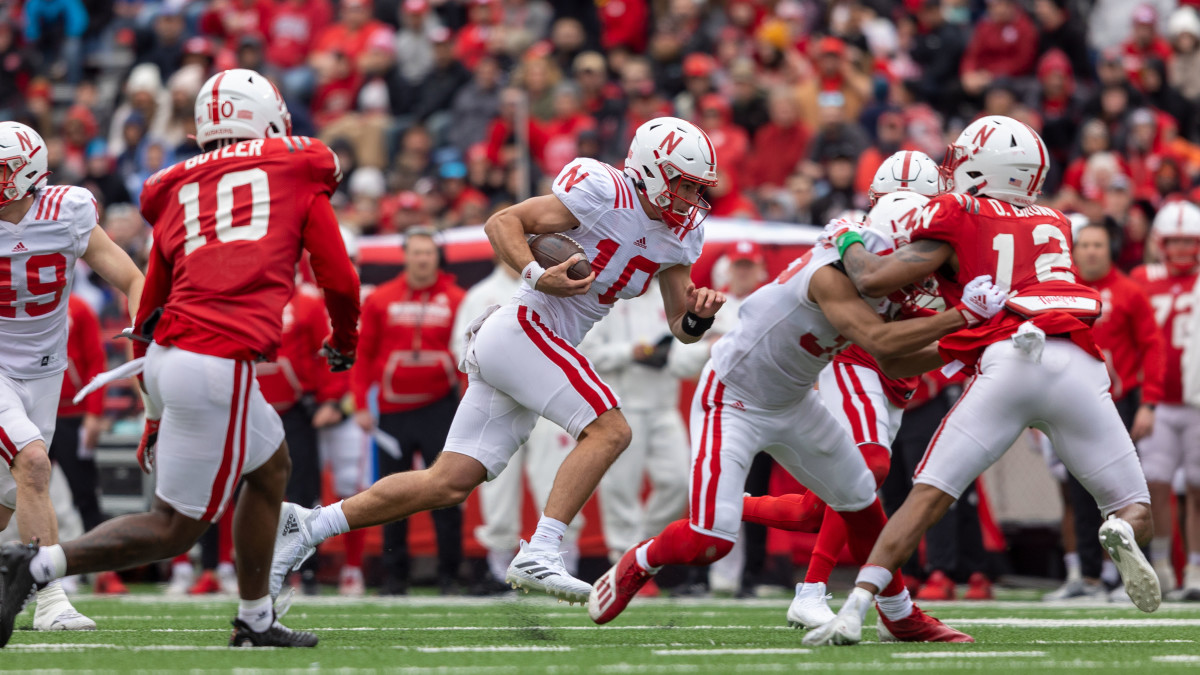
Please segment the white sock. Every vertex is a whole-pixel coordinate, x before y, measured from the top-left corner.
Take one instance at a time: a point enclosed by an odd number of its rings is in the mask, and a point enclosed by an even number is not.
[[[635,558],[637,563],[642,569],[651,574],[656,574],[661,568],[661,566],[653,567],[648,563],[648,549],[653,540],[653,539],[638,547],[635,552]]]
[[[1112,587],[1118,585],[1122,582],[1115,564],[1112,560],[1105,558],[1102,563],[1101,580]]]
[[[1151,541],[1149,548],[1151,563],[1157,563],[1161,561],[1165,561],[1169,563],[1170,559],[1171,537],[1154,537]]]
[[[879,609],[890,621],[896,621],[904,619],[912,614],[914,607],[909,591],[906,587],[902,592],[896,595],[888,597],[880,596],[875,597]]]
[[[1187,560],[1189,566],[1200,566],[1200,552],[1189,552]]]
[[[487,560],[489,571],[496,580],[503,583],[506,577],[508,567],[514,556],[512,550],[502,549],[489,549]]]
[[[343,501],[339,501],[333,504],[320,508],[312,522],[310,530],[310,545],[315,546],[329,538],[350,531],[347,520],[343,512]]]
[[[47,546],[41,546],[30,562],[30,570],[35,581],[40,585],[65,576],[67,563],[64,551],[59,544]]]
[[[179,562],[172,565],[172,578],[179,576],[182,578],[185,577],[190,580],[194,577],[194,568],[190,562]]]
[[[539,521],[535,532],[529,541],[529,548],[536,551],[558,553],[567,528],[567,524],[547,516],[543,513]]]
[[[271,625],[274,619],[274,612],[271,599],[269,595],[256,600],[240,600],[238,612],[238,618],[249,626],[252,631],[258,633],[266,631]]]
[[[221,562],[218,564],[217,571],[218,575],[223,576],[231,576],[235,575],[235,568],[233,562]]]
[[[860,621],[864,621],[868,611],[873,603],[874,598],[870,592],[856,586],[851,592],[846,602],[839,612],[839,614],[856,612]]]
[[[1068,582],[1082,579],[1081,570],[1081,563],[1079,554],[1076,552],[1069,552],[1063,555],[1063,558],[1066,569]]]

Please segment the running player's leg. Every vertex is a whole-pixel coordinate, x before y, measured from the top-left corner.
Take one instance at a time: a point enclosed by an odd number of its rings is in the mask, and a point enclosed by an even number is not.
[[[49,486],[52,467],[48,453],[48,446],[52,439],[62,374],[51,377],[27,380],[14,380],[0,376],[0,455],[7,461],[16,487],[15,509],[18,527],[22,540],[27,542],[35,539],[48,545],[57,543],[57,523],[49,492]]]
[[[600,482],[598,492],[603,534],[610,563],[615,563],[625,551],[641,541],[643,533],[643,518],[646,511],[641,501],[652,437],[652,426],[655,415],[653,411],[638,410],[629,412],[625,417],[631,428],[631,441],[629,446],[609,468]],[[660,527],[648,532],[657,532]]]

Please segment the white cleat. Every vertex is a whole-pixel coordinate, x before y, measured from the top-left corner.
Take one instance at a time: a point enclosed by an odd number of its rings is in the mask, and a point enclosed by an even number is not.
[[[1183,587],[1169,594],[1169,599],[1176,601],[1184,601],[1193,602],[1200,601],[1200,566],[1196,565],[1187,565],[1185,569],[1185,575]]]
[[[1163,559],[1151,563],[1152,566],[1158,578],[1160,589],[1164,595],[1176,591],[1178,586],[1176,579],[1176,574],[1170,559]]]
[[[57,602],[37,603],[33,625],[35,630],[42,631],[94,631],[97,627],[95,621],[79,613],[65,598]]]
[[[587,602],[593,586],[571,576],[567,571],[561,553],[548,553],[532,550],[526,541],[521,540],[519,552],[508,566],[505,581],[514,588],[520,588],[527,593],[531,590],[541,591],[570,604]]]
[[[1056,590],[1046,594],[1041,598],[1045,602],[1070,602],[1093,601],[1108,602],[1108,592],[1102,583],[1089,583],[1081,579],[1074,579],[1066,582]]]
[[[180,597],[188,595],[188,592],[194,582],[195,573],[191,563],[178,563],[173,565],[170,580],[165,591],[166,595]]]
[[[1117,567],[1124,584],[1127,595],[1140,610],[1147,613],[1155,611],[1160,605],[1162,598],[1158,576],[1137,545],[1132,527],[1124,520],[1112,515],[1099,528],[1099,540]]]
[[[269,594],[274,599],[279,596],[285,578],[289,572],[297,568],[316,552],[316,545],[310,541],[311,523],[320,511],[321,507],[307,509],[290,502],[284,502],[281,507],[269,580]]]
[[[811,629],[825,625],[834,620],[836,616],[829,607],[828,601],[833,598],[831,594],[827,594],[826,584],[821,582],[801,583],[796,585],[796,594],[787,611],[787,621],[789,627]]]
[[[861,642],[863,622],[866,611],[874,603],[874,597],[865,590],[856,588],[852,592],[844,605],[832,621],[811,630],[803,637],[802,644],[809,646],[836,645],[853,645]]]

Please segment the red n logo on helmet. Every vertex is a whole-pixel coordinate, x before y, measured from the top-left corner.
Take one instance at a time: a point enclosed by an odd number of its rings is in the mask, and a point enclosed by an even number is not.
[[[682,141],[682,137],[677,138],[675,132],[671,131],[664,139],[659,147],[660,151],[665,149],[665,154],[671,154]]]
[[[23,151],[33,150],[34,146],[27,133],[19,131],[14,135],[16,135],[22,150]]]
[[[996,131],[994,126],[985,124],[980,126],[972,142],[977,147],[982,147],[986,145],[991,135]]]

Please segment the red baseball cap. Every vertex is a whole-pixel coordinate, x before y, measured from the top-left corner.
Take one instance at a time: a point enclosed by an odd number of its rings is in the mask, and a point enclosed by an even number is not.
[[[736,243],[728,253],[730,263],[744,261],[748,261],[756,264],[760,264],[764,263],[765,259],[762,249],[757,243],[747,240],[743,240]]]
[[[396,205],[398,209],[407,210],[420,210],[422,207],[422,199],[418,194],[412,191],[404,191],[397,194]]]
[[[818,54],[832,54],[840,56],[844,54],[846,50],[845,43],[839,38],[831,36],[827,36],[818,41]]]
[[[714,58],[707,54],[699,52],[695,52],[688,55],[683,62],[683,72],[686,77],[709,77],[716,68],[716,62]]]
[[[403,10],[412,13],[423,13],[429,9],[429,4],[428,0],[406,0],[403,4]]]

